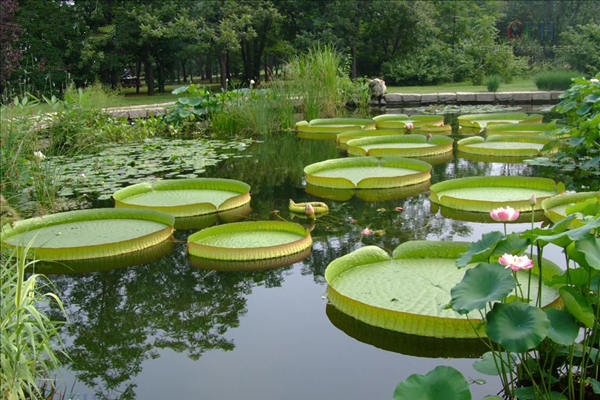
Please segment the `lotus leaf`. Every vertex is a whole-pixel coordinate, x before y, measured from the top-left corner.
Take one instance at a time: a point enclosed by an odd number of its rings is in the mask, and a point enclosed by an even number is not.
[[[403,114],[383,114],[372,118],[375,120],[377,129],[405,129],[407,123],[411,123],[416,128],[420,128],[426,126],[444,126],[444,115],[415,115],[407,116]]]
[[[503,346],[507,351],[519,353],[527,351],[535,347],[545,339],[549,331],[550,323],[544,311],[537,307],[517,301],[506,304],[502,303],[496,303],[493,308],[486,316],[487,322],[486,333],[489,338]]]
[[[412,185],[428,181],[430,177],[431,165],[423,161],[391,156],[379,159],[374,157],[367,157],[332,159],[310,165],[304,168],[307,183],[318,186],[340,189],[366,189],[389,188]]]
[[[188,253],[193,256],[206,259],[232,261],[260,260],[281,258],[302,252],[311,247],[312,243],[310,232],[300,225],[295,223],[279,221],[253,221],[224,224],[201,230],[188,237]]]
[[[579,332],[579,328],[574,318],[567,311],[556,309],[548,309],[544,311],[550,323],[548,334],[549,338],[556,343],[568,346],[573,344]]]
[[[487,156],[504,157],[517,157],[521,158],[542,155],[548,152],[541,152],[545,145],[550,142],[550,139],[543,137],[517,136],[507,136],[494,135],[489,136],[485,139],[479,136],[462,139],[458,141],[457,146],[458,151],[462,154],[471,154]]]
[[[538,114],[528,114],[520,112],[514,112],[510,113],[500,113],[478,114],[469,114],[458,116],[459,125],[463,127],[480,128],[485,128],[489,125],[496,124],[505,124],[528,123],[538,123],[542,121],[542,115]]]
[[[451,293],[452,299],[450,303],[452,309],[462,314],[466,314],[474,310],[484,309],[488,304],[505,299],[513,290],[516,283],[510,271],[506,269],[497,263],[490,264],[486,263],[481,263],[477,267],[467,270],[461,282],[451,289]]]
[[[404,381],[399,383],[394,392],[394,400],[471,400],[471,396],[468,383],[462,374],[457,370],[451,367],[443,366],[439,366],[434,369],[425,375],[414,374],[410,376]]]
[[[562,128],[562,125],[557,125],[554,121],[549,123],[535,123],[503,124],[494,124],[486,127],[486,135],[509,135],[532,136],[536,136]]]
[[[434,184],[430,187],[431,192],[430,197],[431,201],[439,205],[464,211],[484,212],[486,213],[496,208],[510,206],[518,210],[531,211],[530,199],[533,194],[537,200],[534,210],[541,210],[541,201],[565,190],[563,184],[558,184],[551,179],[543,178],[515,176],[491,176],[489,177],[471,177],[454,179]]]
[[[541,203],[546,217],[555,223],[567,217],[568,213],[567,208],[580,204],[591,199],[595,199],[600,202],[600,192],[582,192],[578,193],[563,193],[545,200]],[[580,219],[573,221],[573,227],[577,227],[583,225]]]
[[[348,154],[360,156],[375,156],[380,157],[393,155],[407,157],[418,157],[438,155],[451,152],[453,147],[453,139],[443,136],[437,135],[427,138],[422,135],[401,135],[354,139],[346,142]]]
[[[377,137],[384,136],[396,136],[403,133],[403,130],[393,129],[377,129],[373,130],[352,130],[344,131],[336,135],[336,141],[338,145],[342,150],[346,150],[348,141],[356,139]]]
[[[305,121],[298,121],[295,126],[299,137],[306,139],[336,139],[337,134],[344,131],[363,129],[375,129],[375,122],[371,119],[349,118],[331,118],[327,119],[316,119],[309,122]]]
[[[337,201],[345,201],[349,200],[354,196],[367,202],[376,202],[402,199],[414,196],[427,191],[430,185],[428,181],[422,183],[413,185],[382,189],[341,189],[329,188],[321,186],[317,186],[307,183],[306,188],[306,192],[314,196]]]
[[[29,256],[42,260],[75,260],[116,256],[156,245],[168,239],[172,234],[174,221],[172,216],[160,212],[147,210],[92,209],[66,212],[18,221],[3,228],[1,236],[2,243],[9,246],[22,248],[30,246]]]

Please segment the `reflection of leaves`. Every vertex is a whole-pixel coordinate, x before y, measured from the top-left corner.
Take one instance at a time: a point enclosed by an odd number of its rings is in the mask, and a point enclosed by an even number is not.
[[[240,316],[246,312],[246,297],[255,285],[279,286],[283,279],[283,269],[254,273],[225,273],[191,268],[187,263],[185,247],[182,243],[171,255],[151,264],[128,269],[121,269],[87,275],[57,278],[57,283],[63,300],[71,306],[67,309],[71,322],[68,333],[68,353],[71,357],[70,366],[80,380],[89,386],[96,387],[98,398],[112,397],[111,392],[119,393],[118,398],[127,400],[135,387],[132,381],[141,370],[142,362],[156,356],[155,348],[169,348],[178,352],[185,352],[193,359],[197,359],[208,350],[233,350],[235,344],[224,336],[230,328],[238,326]]]

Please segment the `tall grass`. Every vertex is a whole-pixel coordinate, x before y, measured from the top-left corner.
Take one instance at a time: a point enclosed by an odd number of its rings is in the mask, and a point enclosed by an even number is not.
[[[535,76],[534,81],[538,89],[543,90],[565,90],[569,88],[572,82],[572,79],[578,77],[582,76],[582,74],[575,71],[561,70],[551,70],[549,71],[542,72]]]
[[[8,400],[33,399],[45,399],[49,397],[45,394],[46,388],[53,388],[52,372],[59,367],[58,354],[63,352],[63,346],[58,333],[63,321],[52,320],[42,309],[53,303],[57,305],[64,315],[64,309],[61,301],[52,291],[52,283],[42,275],[34,274],[25,277],[25,269],[33,263],[26,261],[24,252],[16,251],[9,255],[3,254],[0,275],[1,308],[0,313],[0,396]]]

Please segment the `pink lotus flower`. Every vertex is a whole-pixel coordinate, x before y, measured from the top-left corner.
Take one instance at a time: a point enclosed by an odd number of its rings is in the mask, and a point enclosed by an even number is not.
[[[403,212],[404,210],[404,208],[400,206],[396,207],[393,209],[397,212]]]
[[[511,222],[516,220],[519,218],[520,212],[516,210],[509,206],[505,208],[498,208],[490,211],[490,216],[494,221],[505,222]]]
[[[405,123],[405,127],[407,130],[411,130],[415,127],[414,126],[412,122],[409,122]]]
[[[361,234],[365,236],[369,236],[373,234],[373,230],[371,230],[371,229],[367,227],[368,228],[364,228],[361,232]]]
[[[306,203],[305,208],[305,214],[310,217],[314,217],[315,213],[315,211],[313,207],[310,203]]]
[[[515,256],[511,254],[506,253],[499,257],[498,262],[506,268],[509,268],[514,271],[529,269],[533,268],[533,263],[531,259],[527,256]]]

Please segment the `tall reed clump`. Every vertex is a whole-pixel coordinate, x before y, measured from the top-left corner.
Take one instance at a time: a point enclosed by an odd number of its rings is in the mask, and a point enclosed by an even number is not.
[[[341,108],[345,106],[345,101],[343,97],[344,87],[349,79],[342,69],[342,57],[333,47],[326,45],[315,45],[312,49],[292,59],[287,68],[288,80],[299,99],[304,117],[308,120],[320,117],[334,117]]]
[[[54,302],[65,316],[61,300],[52,291],[52,283],[42,275],[34,274],[25,277],[25,269],[31,266],[34,261],[26,261],[24,252],[16,251],[9,255],[3,255],[0,271],[1,308],[0,313],[0,396],[6,400],[29,399],[47,399],[46,391],[49,387],[51,393],[54,386],[51,375],[59,366],[58,354],[63,353],[63,345],[58,334],[63,321],[52,320],[42,309]]]

